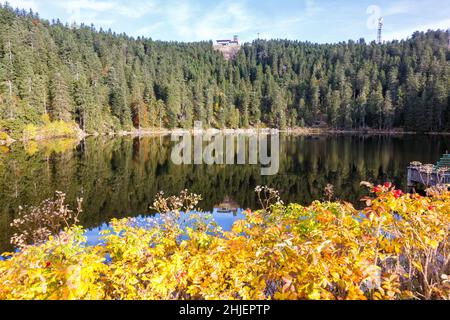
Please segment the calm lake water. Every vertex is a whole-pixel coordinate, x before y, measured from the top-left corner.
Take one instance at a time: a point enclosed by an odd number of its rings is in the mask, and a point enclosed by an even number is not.
[[[149,208],[157,191],[164,190],[166,194],[176,194],[185,188],[203,195],[204,200],[200,204],[202,209],[212,211],[227,198],[240,208],[258,208],[254,188],[258,185],[267,185],[279,190],[284,201],[308,204],[315,199],[324,199],[324,187],[329,183],[335,185],[335,193],[338,198],[357,204],[360,198],[367,194],[367,190],[359,186],[362,180],[378,183],[389,181],[404,189],[406,185],[406,168],[409,163],[416,160],[425,163],[435,163],[446,150],[450,150],[450,136],[432,136],[406,135],[402,136],[325,135],[321,136],[281,136],[280,166],[279,175],[261,177],[259,165],[174,165],[170,157],[173,144],[169,136],[161,137],[91,137],[79,143],[71,140],[60,140],[41,143],[15,143],[8,149],[0,146],[0,252],[12,249],[9,243],[12,231],[9,225],[17,213],[19,205],[35,205],[52,196],[56,190],[65,192],[69,203],[74,204],[77,196],[84,198],[84,211],[80,222],[94,234],[97,228],[102,227],[114,217],[143,216],[153,213]],[[223,214],[216,216],[228,224],[233,218],[233,214]]]

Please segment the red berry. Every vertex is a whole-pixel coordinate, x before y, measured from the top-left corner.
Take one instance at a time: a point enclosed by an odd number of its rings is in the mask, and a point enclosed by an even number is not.
[[[52,265],[50,261],[47,261],[45,267],[46,268],[50,268],[51,266]]]
[[[393,183],[387,182],[385,182],[384,185],[385,188],[391,188],[392,184]]]
[[[404,193],[400,190],[396,190],[394,196],[396,199],[400,198],[403,194]]]
[[[381,188],[379,186],[375,186],[377,187],[374,187],[373,191],[376,193],[377,193],[381,192]]]

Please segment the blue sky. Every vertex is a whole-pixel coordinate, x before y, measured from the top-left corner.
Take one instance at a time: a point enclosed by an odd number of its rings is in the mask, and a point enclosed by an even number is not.
[[[376,39],[376,19],[380,14],[384,19],[384,40],[400,39],[408,37],[416,30],[425,31],[429,29],[450,29],[450,1],[434,0],[367,0],[358,1],[340,0],[224,0],[111,0],[8,0],[13,7],[30,8],[39,13],[41,17],[48,19],[58,18],[64,22],[82,22],[118,32],[124,32],[133,36],[145,36],[157,40],[198,41],[230,38],[237,33],[242,41],[252,41],[260,34],[260,38],[267,39],[274,38],[293,39],[323,43],[344,41],[364,37],[368,42]]]

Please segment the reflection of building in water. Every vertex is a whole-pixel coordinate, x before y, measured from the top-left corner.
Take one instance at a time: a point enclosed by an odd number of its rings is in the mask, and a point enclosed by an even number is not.
[[[218,211],[216,212],[223,213],[232,212],[234,213],[238,211],[240,207],[238,203],[234,200],[227,196],[226,196],[222,202],[223,203],[217,204],[219,205],[214,206],[214,209]]]

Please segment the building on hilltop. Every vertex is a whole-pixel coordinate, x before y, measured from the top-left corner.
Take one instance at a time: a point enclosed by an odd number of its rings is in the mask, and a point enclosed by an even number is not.
[[[229,60],[234,58],[239,51],[241,47],[238,35],[234,35],[233,40],[228,39],[220,40],[216,40],[217,44],[213,46],[215,50],[220,51],[223,55],[226,60]]]
[[[218,46],[219,45],[225,46],[232,45],[239,45],[239,40],[238,35],[234,35],[233,40],[228,39],[222,40],[216,40]]]

